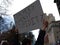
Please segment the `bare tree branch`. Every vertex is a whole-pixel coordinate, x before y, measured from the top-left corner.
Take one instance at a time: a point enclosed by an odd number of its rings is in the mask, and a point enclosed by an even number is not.
[[[11,5],[13,0],[2,0],[0,4],[0,14],[4,14],[5,15],[8,10],[7,7],[8,9],[9,5]]]

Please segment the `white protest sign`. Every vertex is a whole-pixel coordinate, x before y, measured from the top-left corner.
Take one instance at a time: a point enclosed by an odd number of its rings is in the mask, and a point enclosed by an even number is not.
[[[20,34],[21,33],[26,32],[37,29],[42,27],[42,23],[43,15],[42,6],[41,8],[40,0],[39,2],[38,0],[34,2],[30,5],[21,11],[17,13],[14,15],[16,26],[18,29]]]

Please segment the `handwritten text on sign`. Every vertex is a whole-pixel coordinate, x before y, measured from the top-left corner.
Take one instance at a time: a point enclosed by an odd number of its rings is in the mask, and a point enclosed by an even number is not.
[[[42,26],[43,13],[42,8],[39,1],[35,1],[35,2],[21,11],[14,15],[16,26],[18,29],[20,34],[21,33],[33,30],[39,28],[43,27]]]

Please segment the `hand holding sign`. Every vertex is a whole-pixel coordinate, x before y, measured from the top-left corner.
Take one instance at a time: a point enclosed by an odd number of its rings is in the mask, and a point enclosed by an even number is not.
[[[44,30],[45,31],[48,26],[48,21],[44,20],[43,21],[43,26],[42,30]]]

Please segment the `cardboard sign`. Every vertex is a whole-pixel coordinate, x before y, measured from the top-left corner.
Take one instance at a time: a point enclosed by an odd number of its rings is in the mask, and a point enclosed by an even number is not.
[[[21,33],[28,32],[29,31],[41,28],[42,26],[43,13],[42,8],[40,2],[41,1],[36,0],[38,1],[36,1],[21,11],[17,13],[14,15],[16,26],[18,29],[20,34]]]

